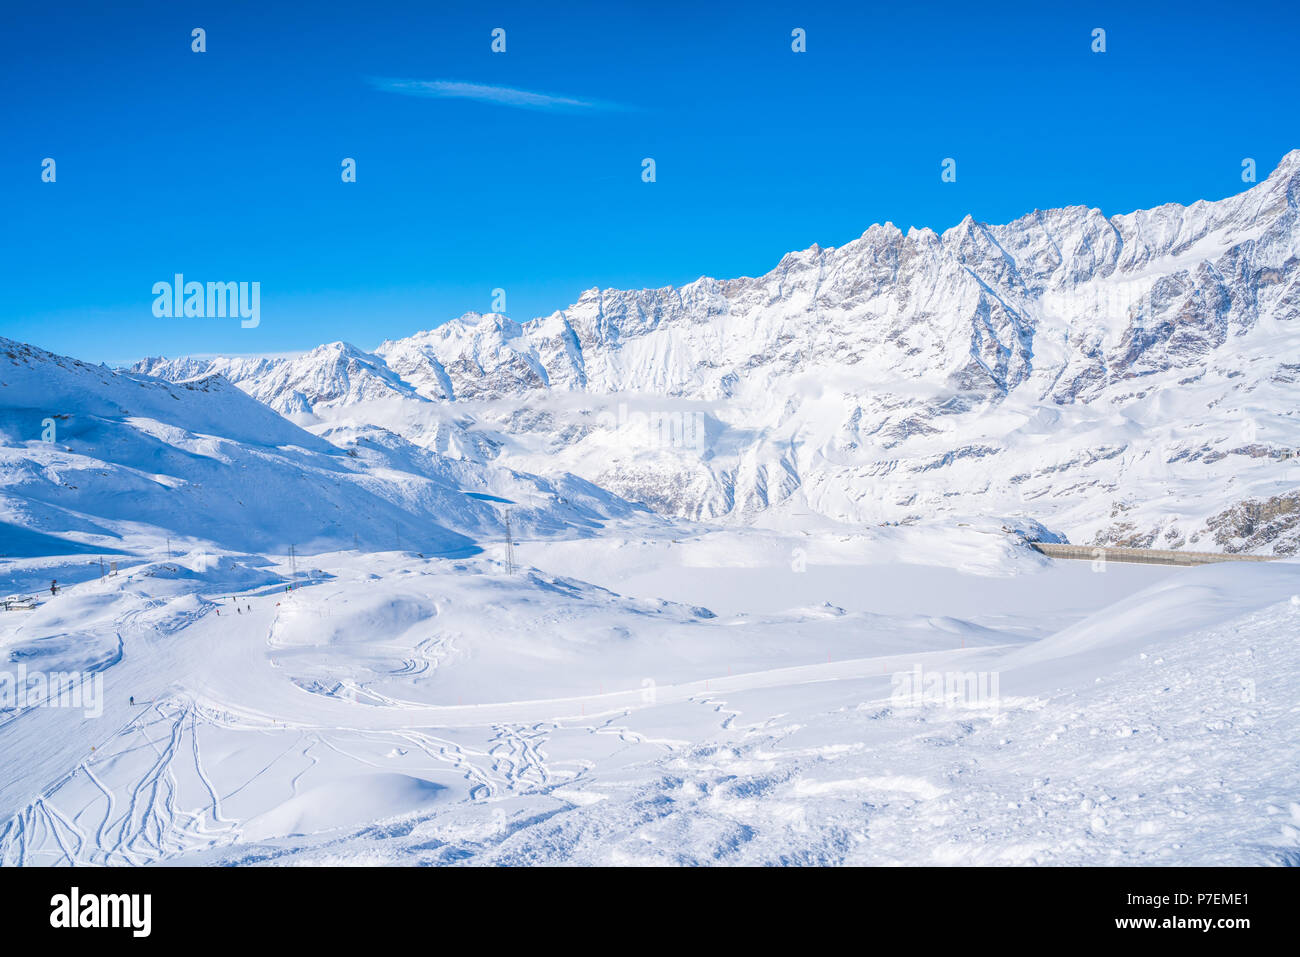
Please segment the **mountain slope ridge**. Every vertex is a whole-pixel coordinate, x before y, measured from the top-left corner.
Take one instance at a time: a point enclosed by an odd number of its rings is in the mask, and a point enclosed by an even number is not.
[[[1256,535],[1229,516],[1240,509],[1275,512],[1289,501],[1292,450],[1300,446],[1288,389],[1300,361],[1292,320],[1300,316],[1300,150],[1289,152],[1268,179],[1233,197],[1113,215],[1085,206],[1033,211],[1004,226],[978,223],[970,216],[943,232],[878,223],[844,246],[790,251],[764,276],[721,280],[704,277],[679,287],[640,290],[588,289],[568,308],[520,324],[500,314],[470,314],[340,363],[337,343],[292,360],[212,360],[202,371],[217,371],[282,413],[325,420],[366,414],[418,444],[537,471],[560,467],[672,515],[753,521],[777,506],[851,522],[908,520],[955,512],[1007,515],[1033,511],[1077,540],[1146,543],[1188,541],[1235,549]],[[146,360],[134,369],[168,378],[190,377],[198,367],[190,360]],[[1296,529],[1289,524],[1266,542],[1293,549]],[[946,481],[918,490],[915,476],[939,471]],[[640,412],[670,427],[641,427]],[[1229,455],[1247,460],[1204,471]]]

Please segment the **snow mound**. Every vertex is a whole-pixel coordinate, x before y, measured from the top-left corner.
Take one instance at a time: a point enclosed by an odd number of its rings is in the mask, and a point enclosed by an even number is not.
[[[242,839],[252,842],[296,835],[307,835],[391,818],[425,809],[447,796],[447,788],[424,779],[396,773],[376,773],[332,781],[316,786],[249,820],[241,830]]]

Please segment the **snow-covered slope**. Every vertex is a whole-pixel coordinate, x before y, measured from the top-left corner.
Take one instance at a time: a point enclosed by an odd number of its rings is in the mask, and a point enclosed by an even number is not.
[[[0,653],[12,668],[94,672],[94,697],[75,706],[0,707],[0,865],[197,863],[1140,864],[1297,864],[1300,856],[1294,677],[1300,664],[1300,565],[1290,562],[1185,568],[1118,566],[1096,575],[1086,562],[1057,563],[974,530],[873,529],[853,540],[730,529],[679,540],[604,538],[528,545],[525,570],[513,576],[487,557],[452,560],[397,554],[320,553],[317,571],[286,594],[287,562],[145,563],[120,576],[74,584],[32,612],[0,614]],[[717,572],[749,575],[717,613],[666,597],[707,584],[722,598]],[[622,594],[548,568],[578,561]],[[813,561],[797,573],[785,561],[796,543]],[[917,695],[928,675],[953,693]],[[958,554],[972,571],[940,567]]]
[[[497,467],[447,459],[375,427],[328,429],[332,442],[303,430],[213,373],[177,382],[96,367],[5,339],[0,343],[0,558],[152,550],[168,536],[179,553],[201,548],[286,554],[291,544],[300,553],[354,546],[445,553],[474,551],[479,538],[501,539],[504,503],[511,504],[516,529],[539,536],[586,534],[609,518],[636,514],[632,506],[570,475],[544,479]]]
[[[324,344],[296,358],[218,358],[210,360],[185,359],[174,361],[147,359],[136,365],[131,371],[178,380],[216,373],[239,385],[260,401],[285,414],[308,413],[317,407],[345,404],[393,395],[413,398],[417,393],[379,360],[346,342]]]
[[[501,315],[470,315],[409,338],[383,343],[372,357],[336,344],[295,360],[147,360],[136,369],[176,379],[216,370],[277,409],[328,415],[350,405],[422,445],[480,461],[494,457],[532,472],[561,467],[668,514],[773,522],[810,512],[855,523],[980,514],[1034,518],[1078,541],[1292,553],[1300,542],[1300,432],[1295,395],[1300,375],[1300,156],[1291,151],[1267,180],[1233,198],[1110,216],[1084,206],[1035,212],[1004,226],[966,220],[943,233],[876,225],[845,247],[792,252],[765,276],[640,291],[589,290],[569,309],[521,325]]]

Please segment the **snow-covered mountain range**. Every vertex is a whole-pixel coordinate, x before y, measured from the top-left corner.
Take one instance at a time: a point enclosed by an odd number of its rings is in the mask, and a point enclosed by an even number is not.
[[[73,554],[151,553],[160,536],[169,536],[176,553],[222,550],[286,553],[291,544],[304,554],[330,549],[407,550],[447,554],[476,552],[478,540],[500,540],[507,502],[517,530],[541,536],[584,534],[610,519],[644,512],[580,479],[560,473],[544,478],[435,454],[375,426],[313,435],[213,374],[174,382],[94,366],[0,337],[0,559]]]
[[[367,352],[345,343],[327,344],[297,358],[146,359],[130,371],[180,382],[218,373],[252,396],[322,436],[377,425],[445,458],[545,474],[567,471],[666,514],[702,519],[797,523],[812,514],[847,523],[905,522],[970,515],[1034,519],[1075,541],[1291,554],[1300,543],[1300,437],[1296,384],[1300,377],[1300,150],[1295,151],[1264,181],[1231,198],[1111,216],[1084,206],[1033,212],[1005,226],[965,220],[945,232],[875,225],[846,246],[791,252],[764,276],[637,291],[589,289],[570,308],[521,324],[499,314],[472,314]]]
[[[1031,536],[1294,555],[1300,536],[1297,308],[1299,151],[1265,182],[1232,199],[1112,217],[1082,208],[1036,213],[1004,227],[965,222],[943,234],[878,226],[845,247],[791,253],[767,276],[636,292],[592,290],[568,310],[525,323],[475,314],[368,352],[337,342],[293,358],[152,359],[115,371],[0,337],[0,629],[0,866],[289,863],[896,864],[1300,864],[1296,761],[1300,559],[1187,567],[1054,561],[1022,541]]]

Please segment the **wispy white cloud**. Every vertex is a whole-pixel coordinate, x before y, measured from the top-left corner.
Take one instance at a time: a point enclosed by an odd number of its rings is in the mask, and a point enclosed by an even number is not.
[[[417,97],[472,100],[523,109],[557,112],[626,111],[631,108],[618,104],[498,86],[469,83],[460,81],[397,79],[372,77],[367,80],[376,90]]]

